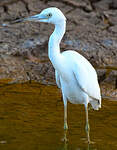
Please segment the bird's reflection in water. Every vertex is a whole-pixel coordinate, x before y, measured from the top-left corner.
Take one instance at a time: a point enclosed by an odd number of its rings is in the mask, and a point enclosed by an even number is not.
[[[64,130],[64,150],[68,150],[68,138],[67,133],[68,135],[68,130]]]
[[[64,143],[63,150],[68,150],[68,141],[69,143],[68,136],[68,130],[64,130],[64,136],[62,140]]]
[[[62,142],[63,140],[64,144],[62,150],[70,150],[68,144],[69,146],[69,140],[68,133],[69,131],[68,130],[64,130],[64,136]],[[90,144],[87,140],[86,138],[84,144],[86,145],[86,149],[85,150],[93,150],[91,147],[92,143],[93,144],[95,143],[90,141]],[[77,146],[76,150],[83,150],[82,148],[78,147]],[[89,138],[90,140],[89,131],[87,134],[87,138]]]

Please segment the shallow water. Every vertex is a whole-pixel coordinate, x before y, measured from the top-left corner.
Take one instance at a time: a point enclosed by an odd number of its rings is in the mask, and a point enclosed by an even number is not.
[[[54,86],[49,86],[41,85],[37,83],[25,84],[20,84],[8,85],[4,86],[1,82],[0,87],[0,150],[61,150],[117,150],[117,101],[103,101],[102,108],[98,111],[89,110],[90,128],[91,128],[90,135],[91,140],[95,143],[89,145],[85,142],[87,141],[85,130],[85,111],[83,105],[75,105],[69,103],[68,108],[68,118],[69,130],[66,135],[69,142],[65,143],[63,139],[65,135],[63,127],[63,105],[60,91]]]

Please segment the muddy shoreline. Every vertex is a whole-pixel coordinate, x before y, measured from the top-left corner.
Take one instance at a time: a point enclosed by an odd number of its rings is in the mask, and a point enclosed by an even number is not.
[[[67,30],[61,44],[61,51],[68,49],[73,49],[77,51],[86,57],[92,64],[96,68],[102,89],[104,95],[110,95],[113,97],[117,97],[117,16],[117,4],[116,0],[87,0],[83,1],[69,0],[56,1],[34,0],[5,0],[0,2],[0,79],[12,79],[12,82],[16,83],[30,81],[34,80],[45,84],[55,84],[54,74],[54,70],[48,58],[47,45],[48,47],[48,39],[54,28],[52,25],[43,24],[27,22],[18,24],[11,25],[8,27],[2,27],[2,23],[8,23],[19,18],[30,16],[39,13],[42,9],[53,6],[60,8],[63,11],[67,18]]]

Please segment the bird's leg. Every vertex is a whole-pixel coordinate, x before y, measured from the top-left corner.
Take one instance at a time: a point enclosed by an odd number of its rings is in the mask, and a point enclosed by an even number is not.
[[[63,97],[64,107],[64,129],[67,130],[68,129],[67,120],[67,99],[64,95],[63,93]]]
[[[87,134],[88,142],[89,144],[90,142],[90,137],[89,132],[90,134],[90,129],[88,117],[88,103],[85,107],[86,113],[86,124],[85,129]]]
[[[67,130],[68,129],[67,120],[67,105],[64,105],[64,129]]]

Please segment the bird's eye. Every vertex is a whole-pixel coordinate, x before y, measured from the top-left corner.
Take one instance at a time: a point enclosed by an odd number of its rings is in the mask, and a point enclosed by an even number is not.
[[[47,17],[51,17],[52,15],[50,12],[48,15],[47,13]]]

